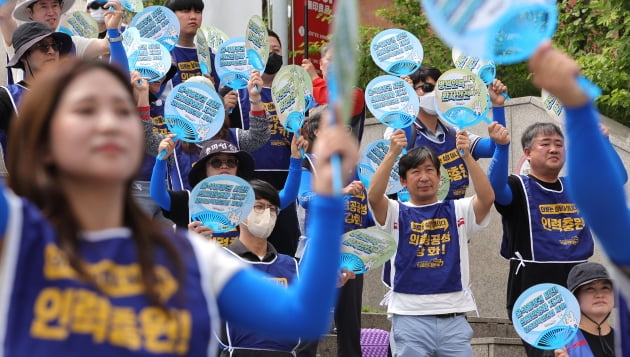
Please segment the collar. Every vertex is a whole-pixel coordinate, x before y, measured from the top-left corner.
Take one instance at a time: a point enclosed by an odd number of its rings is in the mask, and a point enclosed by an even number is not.
[[[238,238],[231,244],[226,248],[245,260],[259,262],[271,262],[276,258],[278,254],[274,246],[267,242],[267,252],[262,260],[255,254],[248,249]]]

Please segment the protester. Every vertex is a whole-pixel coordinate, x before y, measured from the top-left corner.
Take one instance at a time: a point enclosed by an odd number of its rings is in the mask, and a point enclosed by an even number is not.
[[[397,251],[391,259],[391,272],[392,292],[388,307],[392,322],[390,338],[393,356],[425,356],[429,355],[472,356],[471,340],[473,332],[464,316],[466,312],[476,310],[470,285],[468,243],[469,236],[489,223],[489,214],[494,198],[494,194],[485,174],[470,154],[471,143],[466,131],[458,131],[456,139],[456,147],[465,163],[476,192],[475,196],[454,200],[438,201],[437,195],[440,179],[440,164],[437,154],[427,147],[422,146],[413,148],[399,159],[399,174],[401,184],[408,189],[410,196],[409,203],[390,199],[385,194],[388,178],[396,160],[407,145],[407,140],[403,130],[397,130],[391,135],[389,150],[372,177],[368,191],[369,206],[377,227],[392,235],[397,242]]]
[[[357,274],[355,278],[350,280],[342,286],[334,314],[337,344],[337,357],[361,355],[361,327],[362,297],[364,280],[362,274]],[[355,173],[350,177],[343,190],[345,196],[344,223],[344,232],[365,228],[374,225],[368,212],[367,193],[364,186]],[[309,154],[305,159],[305,166],[302,170],[302,179],[298,196],[299,203],[305,217],[300,217],[303,222],[308,220],[309,212],[308,208],[312,194],[311,183],[312,175],[318,175],[314,170],[315,165],[312,161],[318,159]],[[304,137],[308,138],[310,148],[316,142],[320,131],[321,117],[327,106],[320,106],[310,111],[310,115],[306,121]],[[305,247],[309,237],[301,237],[301,242]],[[297,256],[301,256],[304,248],[298,248]],[[314,342],[311,349],[317,346]]]
[[[313,95],[314,99],[318,105],[323,105],[328,104],[329,95],[328,88],[328,67],[331,62],[333,53],[332,49],[329,44],[325,44],[321,49],[320,66],[322,77],[319,76],[312,62],[308,59],[303,59],[302,66],[309,74],[311,78],[313,87]],[[351,118],[346,121],[350,126],[355,137],[361,142],[363,134],[365,118],[365,96],[363,90],[356,88],[353,91],[353,102],[351,114]]]
[[[162,225],[152,223],[137,206],[130,194],[130,187],[142,158],[143,134],[128,78],[114,68],[101,62],[71,61],[41,75],[25,97],[20,110],[25,115],[11,128],[8,187],[0,197],[0,227],[3,253],[2,272],[3,293],[0,303],[6,316],[1,323],[3,347],[6,355],[52,355],[67,356],[102,355],[133,356],[137,355],[188,356],[213,355],[216,351],[212,330],[219,320],[277,339],[316,338],[328,329],[329,312],[335,301],[343,207],[342,196],[333,193],[331,155],[340,155],[343,172],[356,165],[358,146],[346,138],[343,128],[327,125],[314,152],[320,157],[313,186],[318,197],[312,203],[312,218],[307,229],[314,240],[303,263],[300,281],[286,287],[280,287],[255,270],[232,258],[224,250],[194,234],[177,233]]]
[[[270,116],[271,135],[269,140],[260,148],[252,153],[256,163],[254,177],[270,183],[279,190],[283,187],[289,172],[291,156],[291,145],[293,134],[288,132],[283,126],[279,119],[271,94],[271,86],[276,74],[281,68],[283,64],[283,53],[279,36],[274,31],[268,30],[269,45],[270,53],[264,70],[261,76],[263,83],[260,89],[261,103],[266,111]],[[268,240],[275,246],[279,253],[294,256],[297,248],[297,243],[300,235],[295,204],[291,205],[282,210],[277,220],[275,228]],[[239,96],[239,104],[241,120],[240,127],[247,129],[250,124],[250,106],[259,103],[250,97],[250,91],[241,88],[238,92]]]
[[[256,198],[253,211],[249,215],[240,225],[240,234],[237,240],[230,244],[226,249],[237,258],[251,265],[256,269],[271,275],[271,280],[282,286],[287,286],[298,279],[298,265],[295,259],[286,255],[277,253],[275,248],[267,239],[273,228],[280,209],[280,198],[275,188],[270,184],[264,181],[254,179],[249,182],[254,191]],[[245,357],[249,356],[284,357],[293,356],[299,343],[299,339],[288,341],[277,340],[264,338],[260,334],[233,327],[228,323],[225,327],[226,334],[223,339],[223,343],[226,347],[220,356]]]
[[[627,302],[630,297],[630,274],[627,269],[630,264],[626,233],[630,227],[630,218],[624,184],[627,180],[627,174],[617,154],[611,153],[611,145],[608,139],[598,134],[600,123],[597,111],[593,102],[579,85],[576,79],[580,74],[579,65],[567,55],[552,47],[550,43],[543,43],[527,63],[533,75],[533,83],[539,87],[544,88],[561,102],[565,110],[565,117],[568,145],[567,159],[568,167],[568,182],[567,187],[570,195],[575,201],[581,213],[596,235],[608,257],[613,264],[610,268],[615,282],[615,286],[620,292],[615,301],[618,312],[616,334],[616,356],[626,356],[630,354],[630,315]]]
[[[32,21],[20,25],[13,34],[12,42],[16,49],[15,54],[8,60],[7,67],[19,69],[24,72],[24,79],[17,83],[0,87],[0,143],[6,156],[6,134],[9,130],[13,117],[18,115],[18,108],[24,93],[28,91],[30,83],[32,83],[42,69],[52,66],[57,66],[62,56],[70,53],[72,46],[71,37],[63,33],[51,31],[49,27],[42,23]],[[127,58],[121,41],[111,41],[109,44],[112,54],[111,60],[122,68],[127,68]],[[111,27],[120,20],[121,12],[108,12],[105,18],[106,23]],[[118,29],[109,29],[110,33],[120,35]]]
[[[525,156],[529,163],[530,170],[528,175],[508,175],[509,145],[497,145],[488,173],[496,196],[496,208],[502,216],[503,228],[503,236],[500,253],[505,259],[509,259],[509,271],[507,291],[507,310],[510,317],[514,303],[521,293],[531,286],[542,283],[553,283],[565,286],[568,272],[577,264],[582,263],[593,255],[593,239],[580,210],[576,207],[572,197],[568,194],[566,177],[559,177],[565,161],[565,147],[564,136],[560,128],[555,124],[538,122],[527,127],[522,134],[521,143]],[[549,354],[524,343],[528,356],[543,356]],[[608,154],[618,158],[612,147],[608,142]],[[596,135],[602,135],[602,131],[598,129]]]
[[[578,331],[572,340],[567,343],[565,347],[554,351],[555,357],[583,356],[604,357],[615,356],[614,345],[614,330],[608,321],[614,306],[614,299],[613,284],[604,266],[598,263],[586,262],[573,267],[569,273],[567,280],[567,287],[576,297],[580,307],[581,317]]]

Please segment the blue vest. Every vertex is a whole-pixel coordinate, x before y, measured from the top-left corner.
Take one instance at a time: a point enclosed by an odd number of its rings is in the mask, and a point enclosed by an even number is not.
[[[271,128],[270,139],[261,147],[251,153],[255,161],[255,169],[258,171],[288,171],[291,153],[290,148],[293,133],[289,133],[282,125],[278,117],[275,106],[272,99],[270,88],[264,87],[261,90],[261,98],[266,112],[271,115],[270,122]],[[239,92],[243,129],[249,129],[249,111],[250,107],[249,100],[249,96],[246,89],[241,89]]]
[[[176,46],[170,51],[177,67],[177,72],[172,79],[173,86],[184,82],[189,78],[195,76],[201,76],[202,74],[198,59],[198,54],[196,48],[189,48]],[[210,53],[212,65],[211,73],[210,74],[214,80],[215,90],[218,90],[220,81],[215,69],[215,56],[210,48]]]
[[[364,189],[360,194],[351,196],[347,195],[344,200],[345,209],[344,211],[345,215],[344,224],[344,232],[348,232],[353,230],[365,228],[371,225],[370,215],[369,214],[367,200],[367,193]]]
[[[20,239],[15,254],[15,276],[12,281],[19,282],[10,293],[6,318],[12,323],[5,333],[3,349],[7,356],[173,356],[203,356],[213,347],[210,304],[214,299],[205,295],[201,285],[198,262],[188,239],[165,231],[179,252],[184,265],[185,279],[179,279],[170,258],[163,249],[156,247],[154,258],[158,277],[157,289],[163,297],[167,313],[158,307],[148,305],[143,292],[135,242],[125,234],[115,230],[105,239],[94,241],[81,240],[80,254],[88,271],[99,284],[97,288],[78,279],[59,246],[57,232],[34,206],[23,200],[23,221],[20,227]]]
[[[419,130],[412,126],[412,130],[416,129],[417,133],[416,139],[414,143],[414,147],[425,146],[429,147],[437,154],[441,164],[447,170],[450,180],[450,188],[445,200],[450,200],[464,197],[469,184],[468,172],[464,162],[460,156],[456,147],[456,137],[452,134],[456,132],[455,128],[443,126],[445,133],[443,142],[437,142],[430,139],[424,135],[423,131]]]
[[[280,351],[291,351],[297,347],[299,341],[284,341],[270,340],[262,336],[258,333],[254,333],[230,326],[226,323],[229,346],[236,349],[241,348]],[[235,256],[251,265],[252,267],[273,277],[272,280],[285,287],[292,283],[297,277],[297,263],[294,258],[288,256],[283,254],[278,254],[272,262],[258,262],[245,260],[235,254]]]
[[[460,263],[460,249],[454,205],[453,201],[448,200],[421,207],[409,207],[399,202],[399,234],[398,247],[394,257],[395,276],[394,277],[393,290],[401,293],[422,295],[454,292],[462,290]]]
[[[559,179],[562,186],[562,191],[554,191],[546,189],[528,176],[519,176],[526,195],[530,221],[530,232],[532,252],[532,260],[540,262],[551,261],[581,261],[590,258],[593,253],[594,243],[590,231],[587,227],[584,219],[580,216],[576,205],[570,201],[564,189],[565,183],[564,177]]]
[[[240,233],[238,226],[230,230],[225,232],[217,233],[213,233],[211,240],[215,241],[218,245],[222,247],[226,247],[233,243],[239,237]]]

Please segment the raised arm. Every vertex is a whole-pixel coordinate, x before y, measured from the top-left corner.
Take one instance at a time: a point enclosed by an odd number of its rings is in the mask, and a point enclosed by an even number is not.
[[[358,146],[341,126],[326,127],[322,130],[315,147],[318,175],[314,176],[313,189],[317,196],[311,201],[307,235],[313,238],[300,267],[300,279],[287,288],[282,288],[266,279],[262,279],[262,273],[251,269],[243,269],[230,278],[218,296],[218,304],[222,317],[231,324],[259,332],[270,337],[288,339],[301,337],[307,339],[316,339],[329,328],[330,310],[335,304],[337,291],[336,284],[339,269],[340,249],[340,240],[343,233],[343,196],[333,196],[332,177],[334,173],[330,162],[333,154],[339,154],[342,161],[342,172],[350,172],[357,162]]]
[[[624,232],[630,231],[630,213],[628,209],[622,177],[618,172],[618,165],[610,154],[609,141],[601,134],[598,118],[593,104],[575,81],[580,71],[578,64],[567,55],[545,43],[536,52],[529,61],[529,68],[534,75],[533,80],[534,84],[545,89],[558,98],[565,108],[566,118],[568,181],[569,193],[590,226],[599,239],[609,258],[615,263],[626,266],[630,264],[630,256],[628,252],[628,240]]]
[[[505,126],[506,126],[504,108],[505,98],[502,93],[507,93],[507,88],[500,80],[496,79],[488,86],[488,92],[492,103],[493,121]],[[488,137],[485,137],[478,140],[478,141],[473,147],[472,155],[476,158],[487,158],[492,157],[495,151],[495,141]]]
[[[259,72],[254,70],[251,74],[248,84],[248,92],[250,101],[249,126],[249,130],[237,129],[236,132],[240,149],[251,152],[256,150],[265,144],[269,139],[271,131],[270,122],[263,104],[261,95],[255,87],[262,88],[263,82]]]
[[[470,140],[466,131],[461,130],[456,134],[456,146],[466,166],[476,194],[473,198],[473,209],[475,213],[476,223],[479,224],[483,221],[489,212],[494,201],[494,193],[486,175],[477,162],[472,156],[470,152]]]
[[[385,195],[388,180],[397,158],[401,153],[403,148],[407,147],[407,140],[404,131],[400,129],[394,132],[390,138],[390,144],[388,152],[372,177],[370,181],[370,186],[368,190],[368,200],[374,217],[376,222],[381,225],[385,224],[387,216],[388,204],[388,199]]]
[[[161,141],[158,149],[159,151],[166,150],[167,154],[162,158],[156,157],[156,159],[153,170],[150,183],[150,196],[160,207],[166,211],[171,211],[171,201],[166,184],[165,180],[167,168],[167,158],[174,152],[175,145],[172,139],[173,134],[170,134]]]
[[[300,148],[305,149],[307,142],[303,137],[298,138],[295,134],[292,139],[291,148],[291,154],[289,172],[283,188],[279,193],[281,205],[281,209],[285,208],[295,201],[298,195],[301,184],[302,173],[301,166],[302,158]]]
[[[12,14],[17,4],[17,0],[8,0],[4,5],[0,6],[0,30],[4,39],[5,44],[7,47],[12,45],[12,38],[13,34],[17,28],[17,23],[13,17]]]

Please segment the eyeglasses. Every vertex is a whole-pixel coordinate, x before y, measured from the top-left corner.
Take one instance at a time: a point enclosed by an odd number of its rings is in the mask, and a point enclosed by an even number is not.
[[[417,85],[414,88],[414,90],[423,89],[421,90],[425,93],[428,93],[433,91],[435,87],[435,84],[429,83],[425,83]]]
[[[54,52],[59,52],[60,48],[60,45],[56,42],[54,41],[49,43],[39,42],[41,43],[37,43],[31,48],[35,48],[43,53],[48,53],[50,48],[52,48]]]
[[[96,10],[100,8],[103,8],[104,10],[104,4],[99,3],[96,1],[94,1],[87,7],[92,10]]]
[[[217,169],[221,168],[224,164],[225,165],[229,168],[234,168],[238,166],[238,159],[235,158],[225,159],[214,158],[209,161],[209,165],[214,168]]]
[[[279,208],[277,206],[270,204],[268,205],[260,202],[256,202],[253,207],[253,208],[256,213],[263,213],[266,209],[270,209],[271,216],[272,215],[277,216],[279,212]]]

